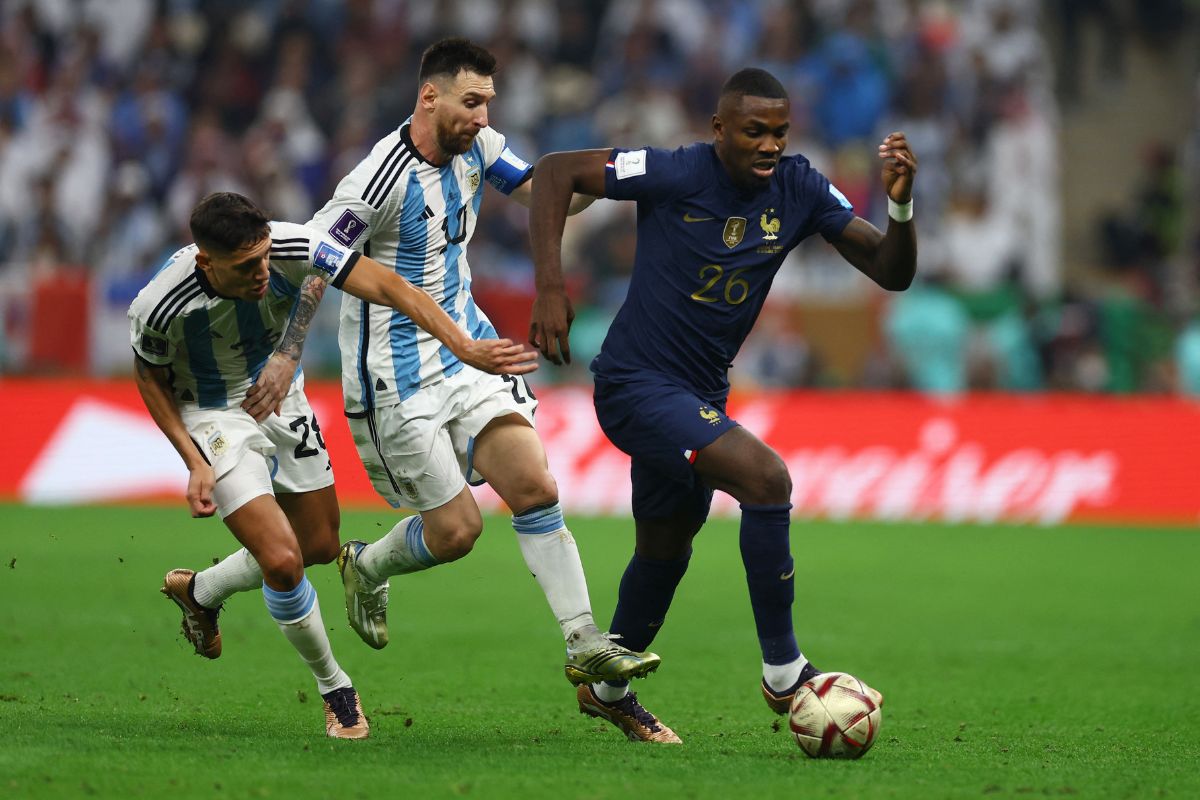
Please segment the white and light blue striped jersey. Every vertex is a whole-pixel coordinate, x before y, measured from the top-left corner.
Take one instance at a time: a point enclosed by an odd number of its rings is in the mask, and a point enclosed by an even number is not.
[[[290,318],[304,278],[314,273],[339,288],[360,256],[356,252],[309,227],[292,223],[270,222],[269,287],[263,299],[253,302],[219,296],[195,261],[199,249],[193,244],[178,250],[139,293],[129,308],[132,345],[138,357],[153,365],[171,368],[173,396],[181,410],[238,407],[273,351]],[[303,381],[299,368],[295,380]]]
[[[490,128],[481,129],[469,151],[438,167],[424,160],[408,135],[410,120],[376,144],[371,153],[340,182],[331,201],[308,223],[343,245],[360,250],[424,290],[474,339],[495,337],[495,330],[473,299],[466,248],[475,227],[487,183],[506,195],[527,179],[533,167],[510,152],[503,135]],[[402,401],[423,387],[434,384],[459,371],[463,364],[438,340],[393,309],[342,296],[339,331],[345,411],[352,414]]]

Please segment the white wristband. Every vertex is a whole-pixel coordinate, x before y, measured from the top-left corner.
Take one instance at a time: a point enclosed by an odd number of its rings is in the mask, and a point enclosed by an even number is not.
[[[894,221],[903,223],[911,221],[913,214],[913,202],[911,198],[908,202],[901,204],[897,203],[888,196],[888,216]]]

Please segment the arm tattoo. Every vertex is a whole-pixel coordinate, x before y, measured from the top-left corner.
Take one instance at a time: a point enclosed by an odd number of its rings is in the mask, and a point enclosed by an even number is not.
[[[295,312],[288,325],[275,352],[289,357],[299,362],[306,336],[317,308],[328,285],[318,276],[309,276],[303,281]]]

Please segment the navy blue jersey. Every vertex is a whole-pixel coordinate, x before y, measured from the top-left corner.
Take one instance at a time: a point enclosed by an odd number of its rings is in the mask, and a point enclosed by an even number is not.
[[[754,191],[739,190],[724,170],[711,143],[697,143],[673,151],[651,148],[629,151],[614,148],[607,165],[605,197],[637,201],[637,254],[630,289],[591,368],[600,379],[620,382],[648,370],[663,373],[715,402],[729,393],[727,370],[758,316],[772,281],[786,254],[814,232],[834,239],[854,217],[852,206],[836,188],[802,156],[782,157],[766,188]]]

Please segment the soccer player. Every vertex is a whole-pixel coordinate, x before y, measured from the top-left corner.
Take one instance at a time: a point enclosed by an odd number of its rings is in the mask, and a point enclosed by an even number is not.
[[[457,356],[481,368],[524,373],[535,367],[521,345],[505,340],[476,341],[465,335],[432,299],[385,267],[301,225],[271,221],[247,199],[231,192],[206,196],[189,219],[195,243],[177,251],[135,299],[129,310],[137,385],[146,407],[189,468],[188,503],[193,517],[220,516],[244,548],[202,574],[176,569],[167,574],[162,591],[182,608],[184,633],[200,654],[213,659],[221,653],[216,610],[231,593],[261,586],[268,610],[313,673],[324,701],[327,735],[339,738],[365,738],[370,730],[357,693],[331,652],[315,592],[304,573],[306,564],[332,561],[338,549],[338,509],[331,468],[319,427],[302,390],[303,376],[296,370],[279,414],[259,424],[238,406],[292,313],[303,277],[318,273],[353,296],[392,307],[436,334]]]
[[[361,458],[376,490],[393,506],[416,509],[375,543],[348,541],[339,556],[350,624],[367,644],[378,649],[387,645],[388,576],[428,569],[466,556],[483,530],[480,511],[466,483],[487,481],[509,508],[523,558],[541,586],[567,643],[566,676],[573,684],[644,676],[658,667],[658,656],[624,649],[595,627],[578,548],[564,521],[556,485],[533,423],[537,401],[522,377],[483,375],[391,308],[343,296],[339,330],[345,410]],[[309,224],[342,245],[374,256],[432,295],[471,338],[495,336],[494,328],[473,298],[466,250],[480,211],[486,186],[528,207],[532,167],[507,148],[504,136],[488,126],[488,106],[494,97],[495,57],[466,39],[450,38],[431,45],[422,55],[417,103],[412,116],[383,140],[339,183],[334,196]],[[274,385],[286,372],[273,366],[260,377],[259,409],[271,406],[280,391]],[[578,197],[569,210],[582,210],[592,198]]]
[[[671,150],[618,148],[550,154],[539,160],[530,222],[538,291],[531,322],[530,340],[553,364],[570,360],[568,333],[573,314],[561,274],[561,242],[565,214],[573,192],[638,202],[638,243],[631,286],[592,367],[596,414],[607,437],[631,457],[636,548],[622,579],[611,631],[634,650],[647,648],[664,621],[674,593],[687,568],[693,540],[707,517],[713,489],[730,493],[741,505],[740,545],[762,657],[762,693],[773,712],[785,713],[799,685],[818,672],[799,650],[793,630],[794,566],[789,550],[790,477],[783,461],[773,450],[726,415],[727,370],[755,320],[785,255],[813,232],[822,234],[848,262],[887,290],[904,290],[913,280],[917,250],[910,197],[917,164],[903,133],[889,133],[879,148],[890,219],[886,235],[853,213],[850,202],[801,155],[783,157],[789,126],[789,101],[781,83],[762,69],[744,69],[724,84],[712,125],[716,140]],[[643,708],[622,682],[602,682],[577,689],[581,712],[608,719],[633,739],[678,742],[679,737]]]

